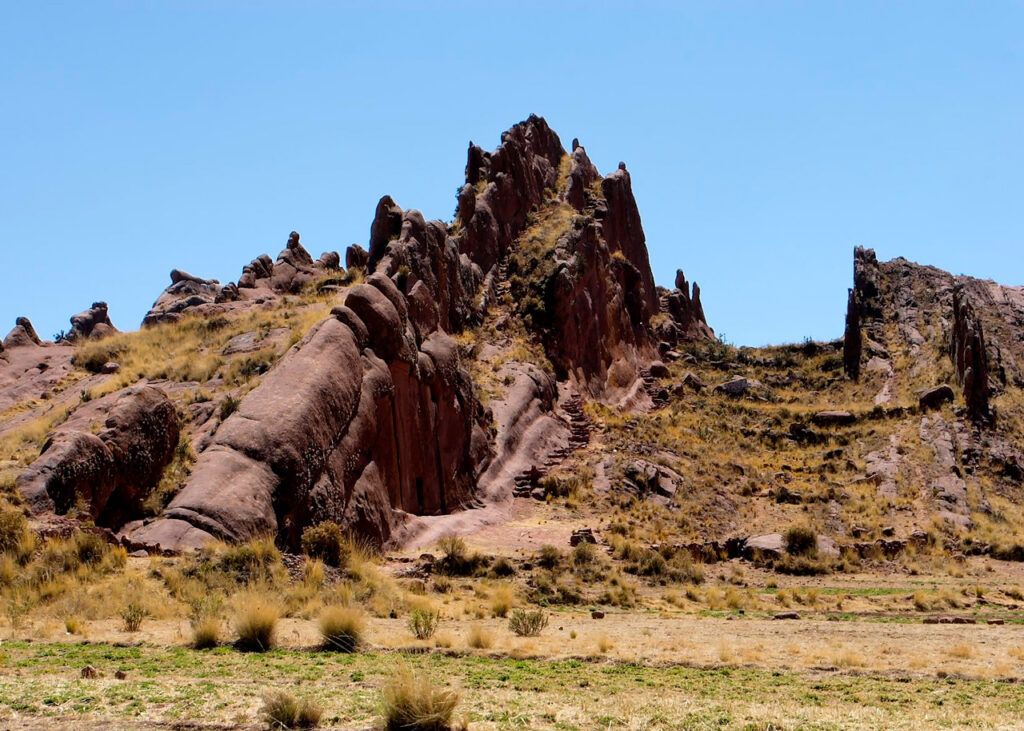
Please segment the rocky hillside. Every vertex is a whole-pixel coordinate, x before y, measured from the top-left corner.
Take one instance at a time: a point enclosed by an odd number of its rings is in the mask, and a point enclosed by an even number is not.
[[[134,550],[164,553],[269,534],[284,548],[298,551],[305,528],[329,520],[377,544],[413,545],[507,521],[517,505],[562,504],[571,523],[660,545],[683,545],[707,561],[723,555],[777,555],[785,528],[804,525],[815,533],[821,555],[867,560],[924,546],[1020,558],[1023,402],[1024,290],[961,277],[901,260],[880,264],[871,251],[857,249],[843,340],[753,349],[720,344],[706,322],[698,287],[679,272],[671,290],[656,286],[626,164],[602,177],[576,139],[568,151],[542,118],[532,117],[504,133],[496,150],[471,145],[453,222],[430,221],[384,195],[373,214],[367,244],[313,258],[294,231],[275,261],[264,253],[244,266],[237,282],[225,284],[175,270],[137,332],[117,332],[103,302],[71,318],[71,330],[56,343],[42,342],[22,316],[0,350],[0,476],[7,501],[23,507],[42,534],[90,525]]]

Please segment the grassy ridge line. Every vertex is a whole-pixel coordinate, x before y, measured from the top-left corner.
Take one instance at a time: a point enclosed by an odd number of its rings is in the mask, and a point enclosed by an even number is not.
[[[559,661],[401,653],[344,655],[286,650],[248,656],[231,650],[195,651],[182,648],[128,647],[99,644],[37,644],[14,642],[5,644],[0,677],[0,721],[29,717],[38,722],[51,717],[55,724],[116,718],[131,723],[200,719],[205,723],[251,723],[256,719],[262,691],[284,688],[323,704],[327,726],[373,725],[378,719],[381,686],[403,663],[464,690],[462,707],[476,728],[534,728],[538,729],[643,728],[1007,728],[1019,723],[1024,711],[1024,685],[992,681],[839,674],[827,672],[802,674],[741,668],[698,669],[600,661]],[[79,680],[78,670],[90,663],[102,673],[98,680]],[[112,679],[119,668],[129,673],[127,682]]]

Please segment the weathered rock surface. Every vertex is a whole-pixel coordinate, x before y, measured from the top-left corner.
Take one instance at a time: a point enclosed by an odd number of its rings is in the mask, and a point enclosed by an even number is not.
[[[715,339],[714,331],[708,326],[700,298],[700,289],[696,282],[690,286],[681,270],[677,270],[674,290],[658,289],[661,311],[667,314],[668,318],[659,322],[655,329],[659,338],[670,343],[689,342]]]
[[[283,545],[297,548],[303,527],[330,519],[380,544],[388,539],[402,512],[423,514],[446,512],[463,506],[472,496],[476,480],[490,458],[482,413],[467,375],[460,367],[455,343],[439,330],[419,338],[409,321],[406,300],[389,278],[377,274],[351,289],[337,315],[319,323],[263,380],[214,434],[210,446],[201,454],[189,480],[160,519],[137,530],[130,536],[134,542],[170,548],[197,546],[213,537],[238,541],[264,533],[275,534]]]
[[[953,291],[953,322],[950,354],[954,364],[958,384],[963,392],[969,416],[975,421],[984,423],[992,420],[992,414],[989,404],[990,389],[987,356],[982,323],[975,313],[966,295],[963,285],[957,285]]]
[[[265,253],[244,266],[238,282],[224,285],[213,279],[204,279],[176,269],[170,273],[171,284],[158,298],[144,319],[143,326],[176,321],[186,313],[205,316],[227,312],[223,304],[243,299],[264,299],[275,294],[295,294],[311,282],[340,267],[340,255],[336,252],[325,252],[316,261],[301,244],[299,233],[292,231],[276,262]]]
[[[39,346],[42,344],[31,322],[25,317],[17,317],[15,326],[3,340],[3,348],[8,349],[29,346]]]
[[[118,332],[109,318],[107,302],[94,302],[90,308],[70,318],[71,328],[67,335],[68,339],[73,341],[79,339],[103,337]]]
[[[117,396],[108,397],[111,405],[102,430],[94,434],[82,420],[70,421],[55,431],[46,442],[39,458],[17,478],[16,486],[28,505],[36,513],[54,512],[62,514],[81,509],[92,520],[99,524],[115,528],[138,512],[140,504],[159,481],[164,467],[171,461],[179,438],[179,421],[174,406],[160,390],[148,386],[126,391]]]

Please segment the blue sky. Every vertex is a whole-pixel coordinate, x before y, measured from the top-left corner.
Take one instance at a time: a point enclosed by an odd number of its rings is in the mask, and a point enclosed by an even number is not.
[[[1024,145],[1024,3],[716,2],[676,4],[626,3],[446,3],[441,10],[400,3],[254,2],[7,2],[0,4],[0,252],[0,330],[6,332],[17,315],[29,315],[44,336],[68,326],[67,318],[100,298],[109,302],[115,326],[133,330],[176,267],[225,281],[238,279],[242,265],[263,252],[276,256],[294,228],[313,254],[366,242],[375,202],[384,193],[432,218],[451,218],[469,139],[491,149],[504,129],[533,112],[545,116],[567,144],[578,136],[603,173],[625,160],[632,174],[657,282],[670,285],[677,267],[701,284],[708,322],[734,344],[756,344],[840,336],[855,245],[1010,284],[1024,284]]]

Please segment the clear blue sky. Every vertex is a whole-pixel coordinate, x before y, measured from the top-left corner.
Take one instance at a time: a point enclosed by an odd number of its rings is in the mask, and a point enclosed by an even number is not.
[[[313,254],[366,242],[375,202],[384,193],[432,218],[451,218],[469,139],[493,149],[503,130],[533,112],[545,116],[567,145],[577,135],[603,173],[624,159],[631,171],[658,283],[671,284],[677,266],[701,284],[709,323],[737,345],[840,336],[854,245],[1009,284],[1024,284],[1024,4],[1017,2],[711,2],[670,5],[578,3],[448,3],[445,10],[420,10],[404,3],[286,2],[11,2],[0,7],[0,175],[0,330],[7,332],[17,315],[28,314],[44,337],[68,325],[67,317],[101,298],[109,301],[115,326],[134,330],[175,267],[225,281],[238,279],[242,265],[263,252],[276,256],[294,228]]]

